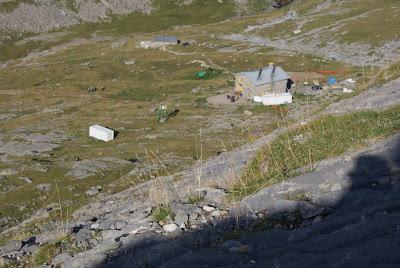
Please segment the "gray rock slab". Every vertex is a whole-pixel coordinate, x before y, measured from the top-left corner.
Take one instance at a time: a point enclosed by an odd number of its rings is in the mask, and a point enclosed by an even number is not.
[[[84,179],[91,176],[95,175],[104,170],[118,166],[128,165],[132,163],[131,162],[119,159],[112,157],[108,157],[104,158],[92,159],[87,159],[80,161],[73,162],[71,166],[69,171],[66,175],[71,176],[77,179]]]

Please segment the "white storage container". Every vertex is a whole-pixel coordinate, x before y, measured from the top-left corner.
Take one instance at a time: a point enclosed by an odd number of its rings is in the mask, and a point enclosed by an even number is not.
[[[270,94],[264,95],[262,99],[262,103],[267,106],[270,105],[275,105],[288,104],[292,103],[292,94],[290,93],[281,93],[277,94]]]
[[[263,98],[260,96],[254,96],[253,100],[257,103],[262,103],[263,102]]]
[[[114,131],[110,129],[103,127],[99,125],[94,125],[89,127],[89,133],[90,137],[107,142],[113,140],[114,140]]]

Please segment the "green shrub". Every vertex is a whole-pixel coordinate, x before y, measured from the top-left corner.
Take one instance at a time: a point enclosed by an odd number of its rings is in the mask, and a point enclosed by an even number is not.
[[[151,215],[153,219],[153,220],[158,222],[161,221],[165,221],[168,217],[169,215],[172,219],[174,217],[173,213],[170,207],[168,206],[162,205],[153,209]]]

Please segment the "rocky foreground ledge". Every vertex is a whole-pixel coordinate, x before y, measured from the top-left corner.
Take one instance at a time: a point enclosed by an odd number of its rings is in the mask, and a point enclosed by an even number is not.
[[[235,205],[226,202],[226,188],[231,180],[255,154],[260,146],[274,139],[284,129],[280,129],[255,142],[208,160],[199,168],[153,180],[111,196],[99,195],[98,200],[76,211],[71,222],[64,225],[63,233],[68,235],[68,241],[58,241],[66,250],[56,255],[49,264],[64,267],[133,267],[174,266],[178,267],[229,266],[318,266],[322,265],[341,266],[397,266],[400,261],[398,254],[400,243],[400,203],[398,199],[400,188],[400,134],[372,145],[367,149],[320,162],[312,172],[265,189]],[[1,262],[5,264],[20,262],[21,267],[26,257],[37,253],[40,246],[57,241],[60,237],[60,230],[56,228],[22,241],[10,241],[0,249]],[[334,104],[338,109],[328,108],[329,113],[362,109],[380,109],[400,103],[399,79],[377,89],[372,89],[363,93],[363,100],[369,107],[360,107],[347,100],[341,101],[342,105]],[[175,217],[156,222],[150,214],[156,199],[168,200]],[[201,198],[196,202],[188,202],[193,196],[201,193]],[[201,176],[200,187],[197,181]]]
[[[176,213],[175,220],[169,219],[164,225],[153,221],[148,217],[150,207],[143,203],[127,203],[120,206],[110,199],[102,203],[110,213],[71,225],[71,234],[78,245],[92,249],[76,254],[62,253],[54,258],[53,264],[65,267],[180,267],[254,266],[265,267],[275,266],[292,267],[315,266],[394,267],[400,263],[400,199],[400,133],[372,146],[368,149],[321,162],[313,172],[266,189],[241,202],[240,206],[222,209],[209,205],[204,206],[179,203],[172,203],[171,207]],[[44,243],[46,237],[39,237],[24,241],[12,241],[0,249],[4,260],[36,252],[38,242]],[[101,238],[95,235],[101,231]]]
[[[230,208],[229,220],[213,219],[214,227],[209,226],[201,230],[174,237],[150,234],[142,235],[138,240],[121,242],[119,250],[112,254],[103,265],[92,265],[92,267],[142,267],[147,265],[165,267],[295,267],[397,267],[400,263],[400,194],[400,134],[372,146],[367,150],[320,162],[314,172],[298,177],[286,182],[264,190],[242,202],[239,208]],[[235,229],[242,233],[242,237],[235,239]]]

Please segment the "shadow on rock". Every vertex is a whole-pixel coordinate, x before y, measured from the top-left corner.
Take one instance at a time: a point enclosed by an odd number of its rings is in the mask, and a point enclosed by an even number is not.
[[[166,235],[154,233],[130,234],[120,237],[121,247],[108,257],[106,262],[95,267],[288,267],[400,267],[400,137],[396,136],[356,156],[353,160],[344,157],[322,164],[315,171],[261,191],[254,196],[242,201],[241,207],[232,209],[228,218],[211,223],[198,230],[184,232],[180,229]]]

